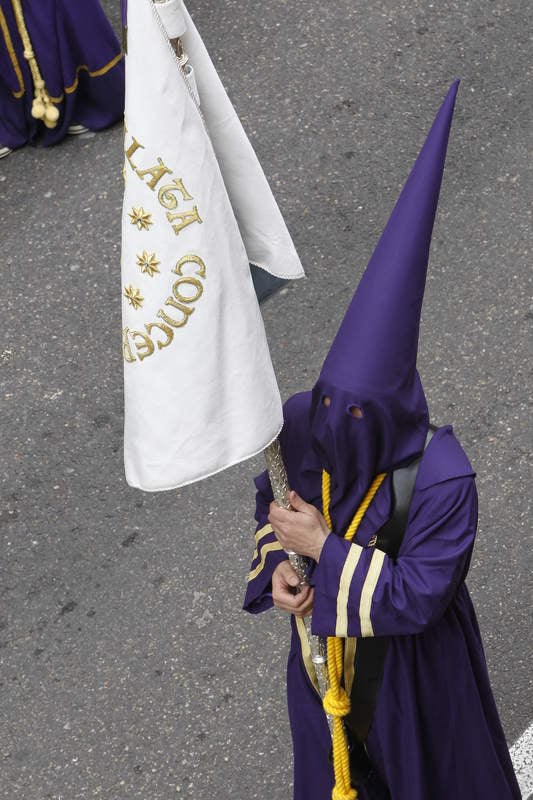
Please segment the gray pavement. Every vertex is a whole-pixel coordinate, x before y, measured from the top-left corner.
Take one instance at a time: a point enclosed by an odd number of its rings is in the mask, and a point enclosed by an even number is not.
[[[0,335],[0,537],[0,799],[5,800],[174,800],[179,797],[200,800],[284,800],[290,795],[291,759],[284,699],[284,662],[288,638],[286,619],[275,613],[252,619],[240,610],[250,556],[254,497],[251,477],[263,468],[260,458],[181,491],[150,496],[128,488],[123,477],[119,243],[121,195],[121,128],[68,141],[51,150],[24,149],[0,161],[2,320]],[[364,3],[344,0],[334,3],[232,0],[217,5],[202,0],[189,4],[269,176],[309,276],[263,306],[264,316],[282,396],[311,386],[353,290],[449,84],[458,75],[463,78],[451,140],[424,309],[419,365],[436,423],[453,422],[478,472],[481,522],[469,583],[478,610],[495,694],[509,743],[531,722],[531,328],[533,316],[530,239],[531,178],[527,170],[527,138],[531,128],[526,23],[531,5],[524,0]],[[117,8],[105,2],[112,21],[118,25]]]

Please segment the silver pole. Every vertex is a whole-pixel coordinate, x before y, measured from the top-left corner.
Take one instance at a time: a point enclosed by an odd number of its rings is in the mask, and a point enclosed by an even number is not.
[[[281,508],[290,509],[289,495],[290,489],[282,454],[279,439],[275,439],[264,451],[267,467],[275,501]],[[321,637],[311,634],[311,619],[307,616],[304,620],[311,652],[311,657],[316,673],[317,681],[322,699],[325,695],[328,688],[327,649],[325,640]],[[308,584],[309,559],[292,551],[287,551],[290,563],[301,580],[301,585]],[[328,715],[328,720],[331,729],[332,722]]]

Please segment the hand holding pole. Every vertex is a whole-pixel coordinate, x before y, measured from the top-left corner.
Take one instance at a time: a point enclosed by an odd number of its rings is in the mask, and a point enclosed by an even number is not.
[[[275,502],[281,507],[290,510],[291,506],[289,500],[290,488],[281,450],[279,439],[275,439],[264,451],[266,462]],[[311,658],[314,665],[321,696],[323,699],[328,688],[327,649],[325,640],[321,637],[312,634],[310,617],[304,619],[311,652]],[[300,578],[301,585],[308,584],[309,559],[292,551],[288,551],[287,554],[292,567]],[[331,731],[332,721],[328,714],[328,721]]]

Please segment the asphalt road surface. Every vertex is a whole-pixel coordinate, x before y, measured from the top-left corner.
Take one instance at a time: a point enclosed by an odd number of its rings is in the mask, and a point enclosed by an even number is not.
[[[4,800],[214,800],[285,800],[290,796],[291,758],[284,695],[284,663],[288,639],[287,621],[277,612],[251,619],[240,610],[252,549],[253,475],[264,468],[260,457],[186,490],[150,495],[128,488],[123,477],[120,252],[122,133],[119,125],[104,133],[69,139],[54,149],[24,148],[0,162],[1,275],[0,382],[1,413],[0,798]],[[340,0],[335,3],[235,0],[215,4],[200,0],[189,5],[267,172],[308,274],[262,307],[282,397],[311,386],[353,291],[446,90],[456,75],[462,78],[435,234],[423,316],[419,364],[435,423],[452,422],[478,473],[481,521],[469,582],[482,628],[494,690],[509,743],[514,742],[531,723],[531,378],[531,188],[526,143],[530,127],[526,0],[411,2]],[[105,8],[118,29],[118,9],[108,1]]]

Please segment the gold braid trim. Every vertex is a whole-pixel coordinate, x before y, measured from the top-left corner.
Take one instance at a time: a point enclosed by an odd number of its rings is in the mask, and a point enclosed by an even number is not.
[[[76,66],[75,79],[71,86],[65,87],[64,92],[58,97],[49,96],[53,103],[60,103],[64,99],[64,95],[74,93],[78,87],[79,81],[79,73],[82,71],[86,71],[91,78],[95,77],[99,77],[105,74],[113,68],[118,63],[123,59],[124,55],[122,51],[101,68],[93,71],[89,70],[89,66],[84,64]]]
[[[25,89],[23,77],[11,37],[10,33],[4,13],[0,6],[0,27],[2,30],[9,56],[19,84],[19,90],[13,90],[12,93],[15,98],[19,99],[25,94]]]
[[[327,644],[329,687],[323,701],[324,710],[333,717],[333,762],[335,783],[331,800],[357,800],[358,792],[351,785],[349,754],[343,720],[350,712],[351,708],[350,698],[346,690],[341,684],[344,666],[343,638],[335,637],[328,637]],[[374,480],[348,528],[344,538],[351,542],[371,502],[386,476],[385,472],[381,473]],[[329,507],[331,498],[331,477],[324,469],[322,476],[322,491],[323,515],[330,529],[332,525]]]
[[[47,128],[52,128],[56,127],[59,116],[59,111],[53,103],[46,89],[45,84],[38,66],[24,18],[20,0],[11,0],[12,5],[18,29],[24,49],[24,57],[27,61],[31,71],[34,87],[34,97],[32,105],[31,113],[34,118],[42,120]]]

